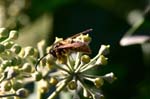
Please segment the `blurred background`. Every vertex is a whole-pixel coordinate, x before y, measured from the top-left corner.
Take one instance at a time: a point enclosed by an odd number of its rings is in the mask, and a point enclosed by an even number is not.
[[[17,42],[23,46],[32,46],[36,47],[36,43],[43,39],[47,40],[47,45],[51,45],[53,42],[56,36],[66,38],[77,33],[85,30],[91,28],[93,29],[93,32],[89,34],[92,38],[92,42],[90,44],[92,51],[91,57],[95,55],[98,51],[101,44],[108,44],[112,47],[110,49],[110,53],[108,56],[109,60],[108,65],[95,71],[96,74],[102,75],[113,71],[117,78],[117,79],[113,84],[109,84],[106,82],[102,88],[102,90],[105,96],[105,99],[150,99],[150,43],[150,10],[150,0],[42,0],[0,0],[0,27],[6,27],[10,29],[15,29],[19,31],[20,35],[19,39]]]

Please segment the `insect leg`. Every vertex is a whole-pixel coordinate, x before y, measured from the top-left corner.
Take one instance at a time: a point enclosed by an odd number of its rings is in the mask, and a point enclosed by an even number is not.
[[[49,54],[50,53],[47,53],[44,55],[40,58],[39,58],[37,62],[36,61],[35,69],[37,72],[37,67],[39,63],[43,58]]]

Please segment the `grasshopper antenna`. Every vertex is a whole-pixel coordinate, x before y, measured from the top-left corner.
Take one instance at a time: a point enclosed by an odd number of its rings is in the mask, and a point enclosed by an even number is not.
[[[49,54],[50,53],[47,53],[40,58],[38,60],[35,65],[35,69],[37,72],[37,67],[41,60]]]

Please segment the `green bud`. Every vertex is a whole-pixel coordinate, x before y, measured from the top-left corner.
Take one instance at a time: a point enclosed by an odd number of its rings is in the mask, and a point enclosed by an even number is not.
[[[97,59],[96,64],[101,65],[105,65],[109,62],[107,60],[109,59],[105,57],[106,56],[100,55],[101,56]]]
[[[12,66],[19,65],[22,63],[22,59],[18,56],[14,57],[12,57],[11,60],[11,64]]]
[[[5,28],[0,28],[0,38],[7,37],[9,36],[9,30]]]
[[[25,50],[25,56],[23,57],[30,56],[34,55],[34,48],[29,46],[30,47],[27,47],[23,50]]]
[[[12,64],[11,60],[5,60],[1,63],[8,66],[12,65],[11,62]]]
[[[91,41],[91,37],[87,34],[88,35],[84,35],[83,38],[84,42],[90,42]]]
[[[68,85],[68,88],[71,90],[75,90],[77,87],[77,83],[73,80],[74,81],[70,81]]]
[[[5,50],[5,46],[1,44],[0,45],[0,53],[4,52]]]
[[[22,48],[19,54],[19,55],[21,58],[25,58],[24,55],[25,57],[25,53],[24,48]]]
[[[22,64],[22,58],[18,56],[15,57],[17,61],[16,60],[16,65],[18,65]]]
[[[10,81],[6,80],[7,81],[3,81],[0,86],[1,90],[4,91],[10,91],[11,87],[11,85]]]
[[[10,60],[4,60],[3,62],[2,60],[1,68],[4,70],[7,66],[11,66],[12,65],[12,61]]]
[[[49,54],[46,56],[46,67],[47,65],[48,69],[52,69],[53,67],[54,62],[55,60],[53,56]]]
[[[53,85],[56,85],[58,82],[57,78],[53,77],[51,77],[49,83]]]
[[[81,58],[81,60],[85,63],[91,62],[90,61],[90,57],[87,55],[83,55]]]
[[[4,45],[6,49],[10,49],[14,44],[14,42],[10,42],[12,41],[8,42],[5,42]]]
[[[9,60],[4,60],[3,59],[2,64],[9,66],[11,65],[11,61]]]
[[[35,81],[40,81],[42,78],[42,73],[40,72],[35,72],[32,74],[32,78],[33,77]]]
[[[12,87],[15,91],[23,87],[23,82],[20,80],[13,80],[12,83]]]
[[[47,93],[49,90],[50,85],[47,80],[42,80],[38,83],[40,83],[40,92],[43,93]]]
[[[109,53],[109,51],[110,45],[101,45],[101,47],[99,51],[100,55],[103,54],[101,55],[105,55]]]
[[[22,70],[25,72],[29,72],[28,73],[32,72],[32,68],[31,64],[27,63],[23,64]]]
[[[19,44],[15,44],[11,47],[11,51],[17,54],[19,54],[19,53],[21,50],[21,46],[17,45]]]
[[[17,61],[16,57],[12,57],[11,60],[11,65],[13,66],[17,65]]]
[[[100,59],[102,65],[105,65],[109,62],[107,60],[109,59],[104,56],[102,55],[101,54]]]
[[[9,38],[13,40],[16,40],[18,37],[19,33],[17,31],[13,30],[11,30],[9,34]]]
[[[94,80],[94,85],[98,88],[100,88],[104,83],[103,79],[99,77]]]
[[[0,65],[1,66],[1,70],[5,70],[7,67],[7,65],[3,64]]]
[[[27,97],[29,93],[28,92],[25,88],[21,88],[16,91],[16,95],[20,97],[21,98],[26,98]]]

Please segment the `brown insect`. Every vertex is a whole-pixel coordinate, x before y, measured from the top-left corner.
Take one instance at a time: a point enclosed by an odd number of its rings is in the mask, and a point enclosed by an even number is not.
[[[35,67],[37,71],[37,66],[42,59],[49,54],[50,54],[57,58],[61,58],[62,57],[66,54],[74,51],[81,52],[89,54],[91,53],[91,51],[89,47],[87,42],[83,42],[75,40],[73,40],[82,34],[85,35],[92,31],[92,29],[88,29],[84,31],[72,36],[67,38],[67,39],[59,41],[53,44],[51,49],[50,49],[49,53],[47,53],[42,57],[38,60],[35,66]]]

